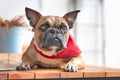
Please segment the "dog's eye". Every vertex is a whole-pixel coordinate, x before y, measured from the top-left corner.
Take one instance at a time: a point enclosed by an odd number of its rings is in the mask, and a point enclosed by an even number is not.
[[[47,22],[45,23],[40,26],[40,30],[44,31],[48,28],[50,27],[49,22]]]
[[[46,25],[42,25],[40,28],[42,30],[44,30],[48,27]]]
[[[66,25],[62,23],[60,27],[60,29],[64,31],[65,32],[67,32],[67,26]]]

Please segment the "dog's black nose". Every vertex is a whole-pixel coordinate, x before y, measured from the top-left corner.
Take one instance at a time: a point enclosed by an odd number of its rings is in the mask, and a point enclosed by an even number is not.
[[[50,31],[50,33],[55,34],[55,33],[58,34],[59,32],[59,30],[55,28],[52,28]]]
[[[56,32],[54,31],[56,30],[52,29],[49,31],[54,34]]]

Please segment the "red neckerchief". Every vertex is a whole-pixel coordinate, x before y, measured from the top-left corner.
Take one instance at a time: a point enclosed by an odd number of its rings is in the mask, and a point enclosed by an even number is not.
[[[35,50],[41,55],[44,57],[51,59],[55,59],[64,58],[69,58],[73,57],[78,56],[81,52],[79,48],[75,43],[75,42],[71,36],[70,34],[67,46],[67,48],[63,50],[63,51],[59,53],[55,56],[49,56],[45,55],[39,50],[35,44],[34,45]]]

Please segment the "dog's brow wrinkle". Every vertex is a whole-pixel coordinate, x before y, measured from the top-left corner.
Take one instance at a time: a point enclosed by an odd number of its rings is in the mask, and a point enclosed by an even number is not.
[[[54,23],[55,23],[55,17],[52,18]]]
[[[55,17],[51,17],[51,20],[53,24],[53,26],[55,26],[56,20],[56,18]]]

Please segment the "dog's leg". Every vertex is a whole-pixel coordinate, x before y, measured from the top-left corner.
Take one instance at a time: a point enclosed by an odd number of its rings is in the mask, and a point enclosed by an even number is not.
[[[22,57],[22,63],[20,65],[16,66],[16,70],[27,70],[31,69],[31,64],[29,56],[28,57],[25,53]]]
[[[84,63],[82,57],[80,55],[72,58],[71,59],[66,65],[65,64],[64,70],[68,72],[76,72],[80,69],[83,69],[84,67]]]

